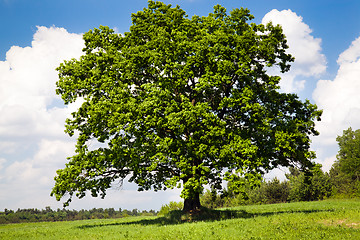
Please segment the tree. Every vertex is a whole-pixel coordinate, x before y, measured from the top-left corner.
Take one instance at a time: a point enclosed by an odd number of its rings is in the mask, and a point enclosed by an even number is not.
[[[330,171],[330,175],[333,182],[336,188],[338,193],[351,194],[360,194],[360,129],[353,131],[351,127],[343,131],[343,135],[336,138],[339,146],[339,150],[337,155],[337,159],[333,165]]]
[[[294,168],[290,168],[290,174],[286,174],[286,176],[289,180],[290,187],[289,198],[290,201],[306,201],[323,200],[323,199],[331,196],[332,192],[332,186],[329,174],[322,171],[322,164],[316,164],[308,171],[302,172],[298,169]]]
[[[289,195],[290,187],[289,182],[285,181],[280,182],[282,181],[275,177],[270,181],[262,183],[264,184],[264,194],[266,199],[266,203],[271,203],[269,204],[276,203],[286,203]]]
[[[184,211],[200,209],[199,195],[206,183],[219,190],[225,172],[240,171],[244,173],[262,173],[279,166],[300,165],[305,168],[311,166],[314,153],[309,150],[309,135],[318,134],[314,127],[314,121],[320,118],[321,112],[308,101],[302,102],[296,94],[279,93],[279,77],[266,75],[267,68],[278,66],[282,72],[288,71],[293,57],[285,52],[288,47],[280,26],[247,23],[253,18],[248,9],[234,9],[228,15],[225,8],[218,5],[214,7],[214,12],[205,17],[193,16],[190,20],[179,6],[173,8],[160,2],[149,1],[148,7],[132,15],[132,27],[123,36],[106,27],[101,26],[84,34],[85,45],[84,54],[79,60],[73,59],[60,64],[56,91],[67,105],[81,98],[84,102],[66,123],[66,132],[71,136],[78,134],[75,155],[70,158],[64,169],[58,170],[52,194],[59,200],[66,194],[71,195],[64,205],[69,203],[74,193],[81,199],[89,189],[92,196],[104,196],[115,180],[129,176],[129,181],[137,183],[139,191],[152,189],[156,191],[169,188],[182,187],[181,196],[184,200]],[[87,146],[90,141],[96,142],[91,147]]]

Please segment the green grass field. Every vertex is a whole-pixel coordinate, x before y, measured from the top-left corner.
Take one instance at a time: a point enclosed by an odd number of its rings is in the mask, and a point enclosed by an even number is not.
[[[66,222],[55,222],[33,223],[0,225],[0,239],[109,239],[308,239],[360,239],[360,200],[325,200],[327,201],[293,203],[266,205],[243,206],[226,210],[217,210],[213,216],[203,221],[189,222],[172,217],[137,217],[117,219],[89,220]]]

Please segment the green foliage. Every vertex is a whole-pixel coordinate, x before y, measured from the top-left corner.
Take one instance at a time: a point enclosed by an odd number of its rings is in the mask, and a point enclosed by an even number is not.
[[[354,196],[360,196],[360,130],[353,131],[351,127],[348,129],[343,131],[343,135],[337,137],[337,141],[339,146],[339,150],[337,158],[330,171],[331,179],[335,187],[335,194],[339,195]]]
[[[285,175],[288,180],[282,181],[276,178],[276,177],[269,181],[262,181],[256,186],[252,185],[253,181],[237,175],[233,175],[227,178],[229,181],[227,187],[221,195],[216,193],[216,191],[211,191],[207,190],[201,197],[201,202],[203,206],[210,208],[232,207],[241,205],[260,204],[268,204],[289,202],[322,200],[331,197],[333,193],[333,185],[331,182],[329,174],[322,171],[320,164],[315,164],[313,168],[307,172],[304,172],[297,168],[290,168],[290,173]],[[257,179],[260,181],[261,177]]]
[[[242,177],[235,175],[228,183],[228,187],[224,190],[222,195],[217,194],[216,191],[212,191],[208,190],[201,196],[201,200],[202,206],[209,208],[214,208],[231,207],[243,205],[260,204],[269,204],[276,203],[287,202],[289,194],[290,188],[290,183],[286,181],[280,182],[277,178],[271,179],[273,180],[267,182],[263,181],[256,186],[252,185],[249,181]]]
[[[185,12],[177,6],[173,8],[160,2],[149,1],[147,8],[132,15],[132,27],[123,36],[104,26],[84,33],[85,47],[81,59],[66,61],[60,65],[56,93],[60,94],[66,105],[80,99],[84,102],[66,123],[66,132],[71,136],[77,135],[76,154],[70,158],[65,168],[57,171],[54,188],[51,193],[59,201],[66,193],[70,196],[65,205],[69,203],[74,194],[81,199],[89,191],[91,195],[104,197],[112,182],[129,176],[129,181],[137,184],[140,190],[162,190],[183,186],[181,196],[186,202],[196,200],[206,184],[215,189],[220,189],[222,180],[226,174],[236,171],[246,174],[263,173],[279,166],[290,166],[296,163],[306,168],[311,166],[314,153],[310,151],[310,135],[317,135],[314,120],[320,120],[321,111],[308,101],[302,102],[297,95],[278,92],[280,77],[267,75],[267,68],[278,66],[282,72],[288,71],[293,58],[285,52],[288,47],[280,26],[248,23],[254,18],[246,8],[234,9],[228,13],[221,5],[214,6],[214,12],[204,17],[195,16],[188,18]],[[195,203],[184,206],[198,207]]]
[[[206,189],[204,193],[200,196],[200,199],[201,205],[207,208],[212,209],[219,208],[223,207],[228,206],[226,203],[229,198],[225,198],[220,196],[214,189],[211,191],[208,189]]]
[[[298,169],[293,169],[295,168],[290,169],[290,174],[287,174],[287,178],[289,179],[290,186],[289,201],[308,201],[321,200],[330,197],[333,189],[329,175],[321,170],[321,164],[316,164],[310,171],[306,172],[302,172]]]
[[[163,216],[167,215],[172,211],[182,210],[183,208],[183,204],[184,206],[183,202],[178,202],[170,201],[170,203],[168,204],[162,205],[162,206],[158,214],[159,216]]]
[[[0,239],[65,239],[142,239],[146,240],[167,239],[265,239],[327,239],[331,240],[348,239],[360,239],[360,200],[333,200],[279,204],[245,206],[224,210],[210,211],[206,220],[191,222],[183,221],[175,222],[171,219],[163,217],[138,217],[114,219],[87,220],[64,222],[30,223],[0,225]]]
[[[264,188],[264,190],[263,190],[266,203],[282,203],[287,202],[289,194],[290,189],[290,185],[289,182],[285,181],[281,182],[280,180],[275,177],[275,178],[270,181],[263,184]]]
[[[289,194],[289,184],[286,180],[282,182],[275,177],[275,178],[269,181],[262,181],[258,186],[251,186],[248,182],[245,186],[245,191],[235,196],[233,201],[230,201],[232,206],[242,205],[255,204],[268,204],[286,202]]]
[[[258,186],[261,184],[262,178],[261,174],[257,173],[247,174],[244,176],[240,175],[242,174],[240,173],[236,174],[229,174],[223,179],[228,181],[227,186],[227,192],[224,194],[227,195],[234,196],[240,194],[246,196],[246,190]]]

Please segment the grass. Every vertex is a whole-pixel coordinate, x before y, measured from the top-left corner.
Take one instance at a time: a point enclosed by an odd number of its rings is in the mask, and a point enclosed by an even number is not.
[[[52,222],[0,225],[0,239],[123,239],[244,239],[360,239],[360,200],[328,200],[316,202],[305,202],[281,204],[244,206],[229,209],[209,210],[201,217],[197,216],[183,215],[179,212],[172,212],[168,217],[137,217],[117,219],[89,220],[66,222]]]

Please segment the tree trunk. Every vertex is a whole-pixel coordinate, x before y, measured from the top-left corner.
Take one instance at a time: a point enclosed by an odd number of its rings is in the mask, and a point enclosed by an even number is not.
[[[195,196],[193,198],[185,199],[184,201],[184,205],[183,212],[187,212],[188,213],[192,212],[196,212],[200,211],[200,206],[201,208],[200,202],[199,193],[195,193]]]

